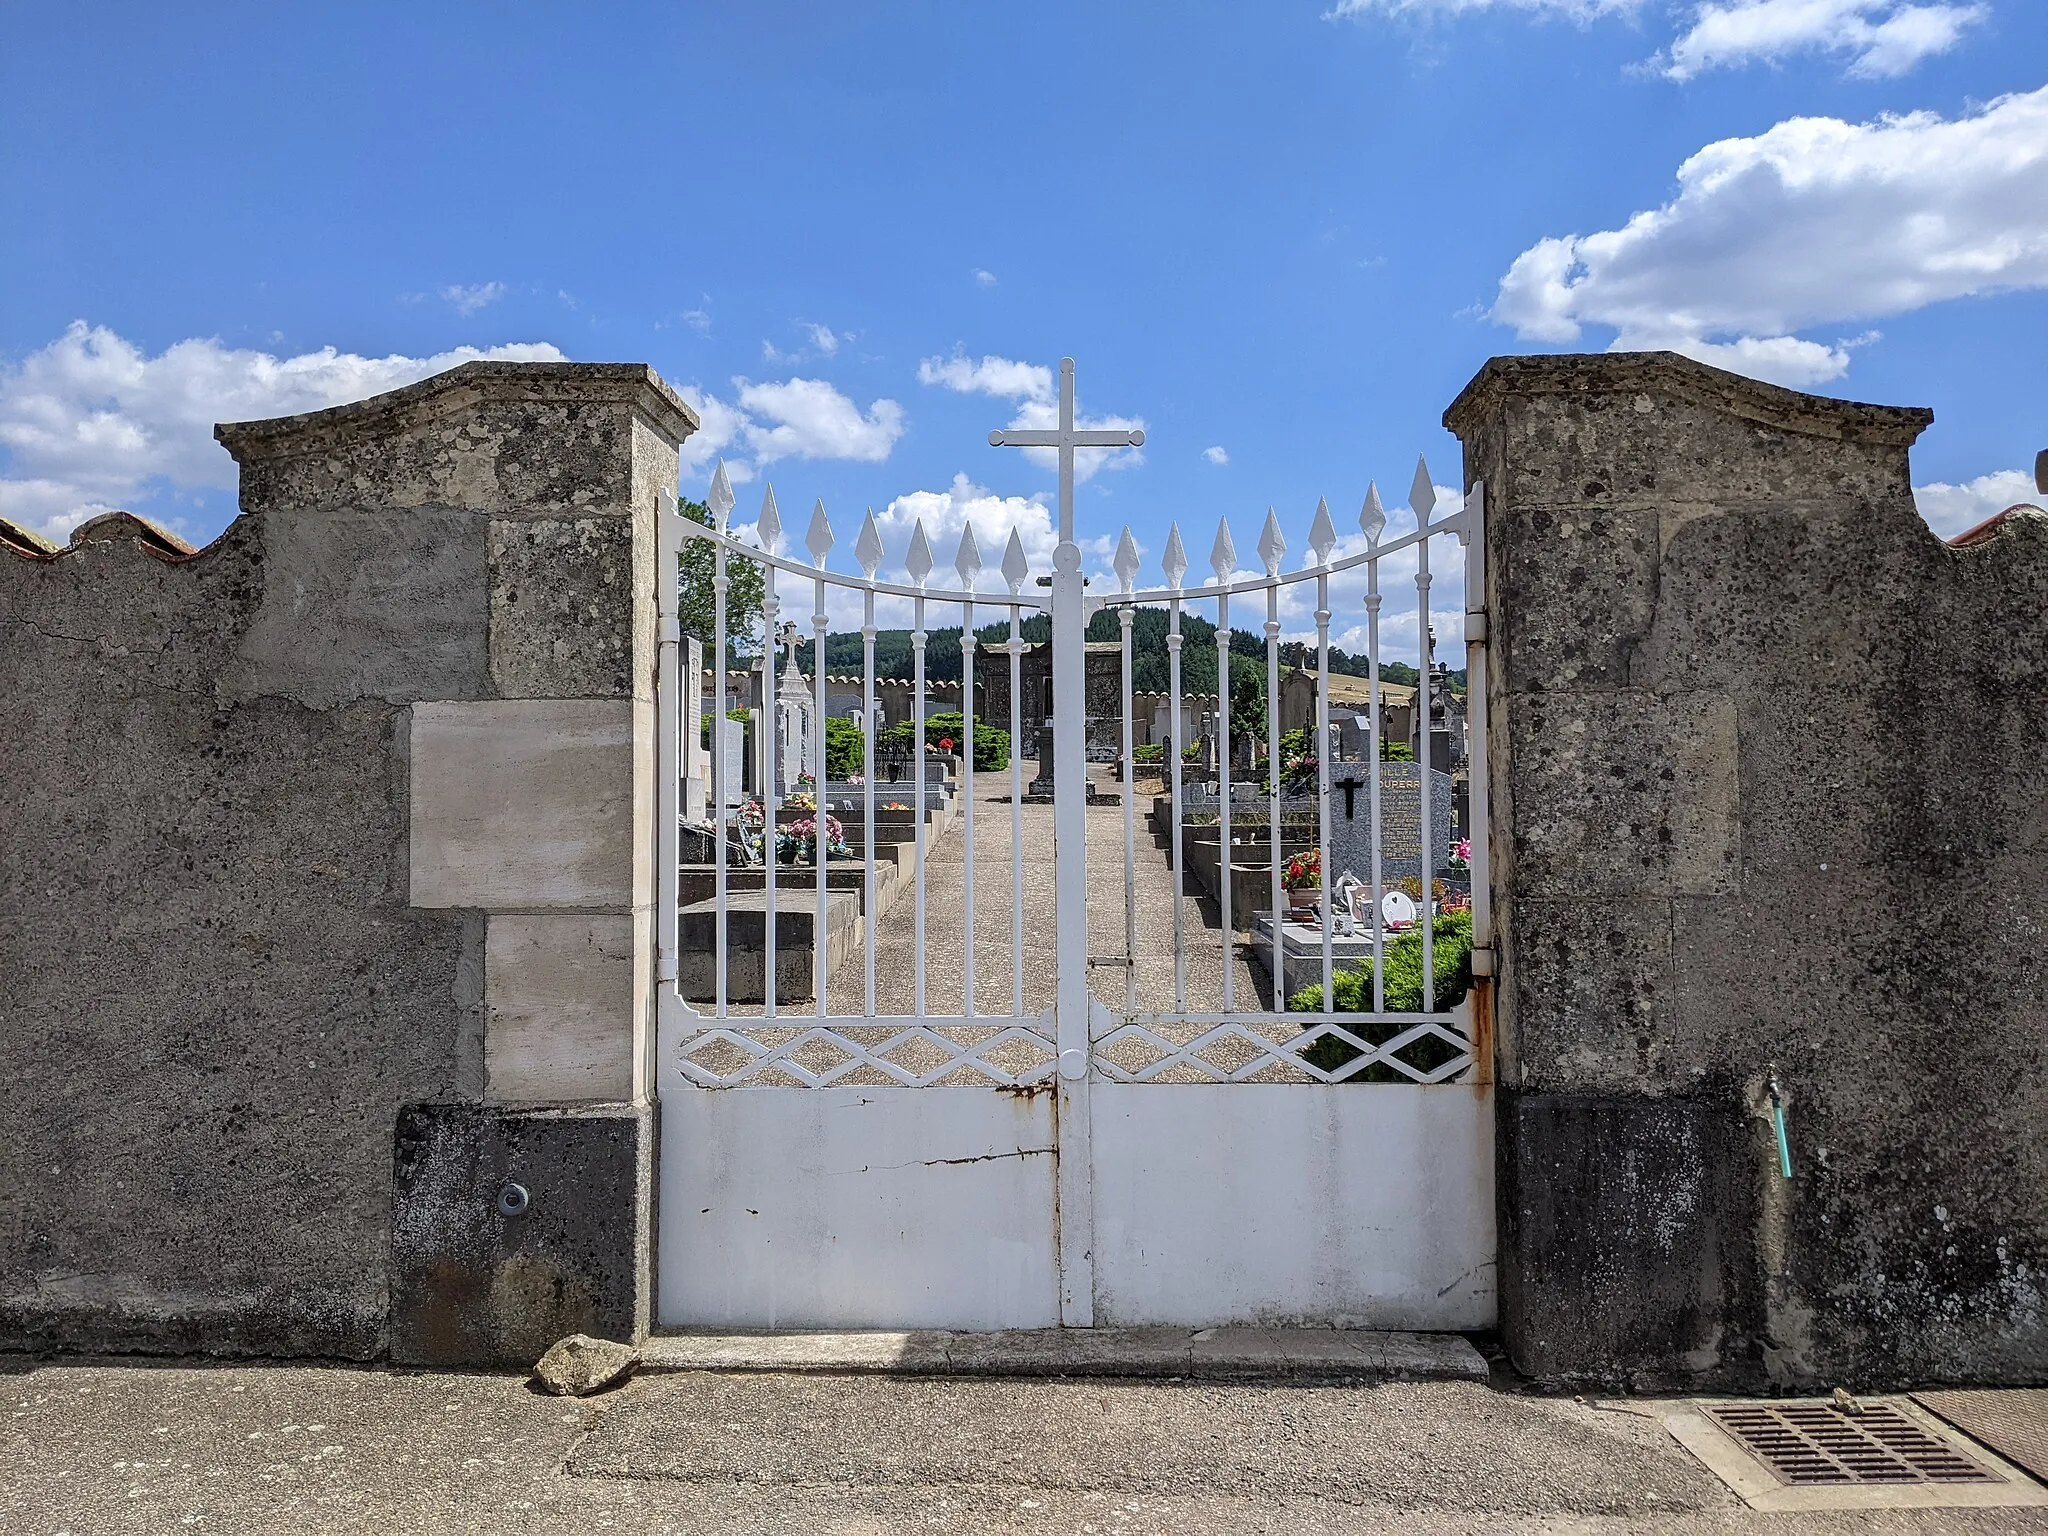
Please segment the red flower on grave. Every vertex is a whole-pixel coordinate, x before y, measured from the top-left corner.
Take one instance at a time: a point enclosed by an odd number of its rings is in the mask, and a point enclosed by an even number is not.
[[[954,740],[949,736],[941,737],[938,744],[942,750],[950,752],[954,746]]]

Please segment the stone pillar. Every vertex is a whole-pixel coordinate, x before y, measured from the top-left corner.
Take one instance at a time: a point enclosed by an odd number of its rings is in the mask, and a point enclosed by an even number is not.
[[[2038,1378],[2048,1367],[2048,1326],[2013,1286],[2048,1260],[2048,1088],[2039,1071],[2048,872],[2035,852],[2047,836],[2048,634],[2037,621],[2048,578],[2048,520],[2025,520],[1984,550],[1946,548],[1915,513],[1907,453],[1932,413],[1813,397],[1739,378],[1668,353],[1493,359],[1445,414],[1465,446],[1466,484],[1486,483],[1489,677],[1493,875],[1497,904],[1501,1332],[1513,1360],[1533,1377],[1690,1389]],[[1774,1086],[1786,1107],[1793,1178],[1780,1173],[1770,1108]]]
[[[266,580],[294,584],[290,600],[267,603],[240,682],[260,686],[265,671],[320,678],[337,697],[405,673],[407,708],[392,746],[411,809],[404,872],[412,908],[468,913],[477,938],[469,961],[483,1007],[481,1060],[471,1087],[487,1108],[424,1103],[402,1117],[394,1210],[391,1345],[395,1359],[436,1363],[522,1359],[557,1335],[578,1329],[639,1337],[648,1326],[649,1187],[618,1170],[651,1166],[655,805],[655,503],[676,486],[678,445],[697,423],[687,407],[644,365],[472,363],[402,390],[327,412],[219,427],[216,434],[242,466],[242,507],[265,520],[274,549]],[[436,615],[428,654],[386,652],[381,613],[399,601]],[[540,1114],[547,1132],[518,1130]],[[526,1201],[498,1198],[516,1183]]]

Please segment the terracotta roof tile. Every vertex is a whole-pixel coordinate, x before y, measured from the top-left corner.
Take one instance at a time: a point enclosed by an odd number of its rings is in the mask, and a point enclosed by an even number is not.
[[[161,526],[126,510],[114,510],[90,519],[72,531],[68,545],[61,548],[43,536],[0,519],[0,544],[22,559],[55,559],[89,544],[135,541],[150,555],[169,561],[181,561],[198,553],[194,546]]]

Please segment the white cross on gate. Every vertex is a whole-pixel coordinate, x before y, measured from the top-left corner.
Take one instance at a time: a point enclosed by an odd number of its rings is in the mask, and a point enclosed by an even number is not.
[[[1075,365],[1072,358],[1061,359],[1058,427],[1054,430],[992,431],[988,440],[991,446],[1050,447],[1058,449],[1058,539],[1062,544],[1073,543],[1073,480],[1075,448],[1085,447],[1114,448],[1142,446],[1146,438],[1142,430],[1075,430]]]

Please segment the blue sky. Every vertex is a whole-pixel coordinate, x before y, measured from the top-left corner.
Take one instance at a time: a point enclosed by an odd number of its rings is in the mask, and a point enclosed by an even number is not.
[[[1079,497],[1081,530],[1105,542],[1127,521],[1155,558],[1173,516],[1199,551],[1224,513],[1247,550],[1270,503],[1297,543],[1320,494],[1348,528],[1369,477],[1405,489],[1420,451],[1446,486],[1460,478],[1440,411],[1490,354],[1667,344],[1820,392],[1937,409],[1914,468],[1937,526],[1961,525],[2019,496],[2048,421],[2048,7],[2035,0],[1365,0],[1163,5],[375,4],[8,7],[0,28],[0,514],[59,536],[94,508],[123,504],[208,539],[232,516],[232,468],[205,435],[211,420],[310,408],[415,378],[460,347],[649,361],[706,408],[685,484],[701,489],[713,449],[799,510],[822,496],[850,538],[860,508],[987,530],[1049,492],[1050,472],[985,435],[1040,406],[1046,369],[1075,354],[1086,414],[1144,423],[1148,445],[1092,474]]]

